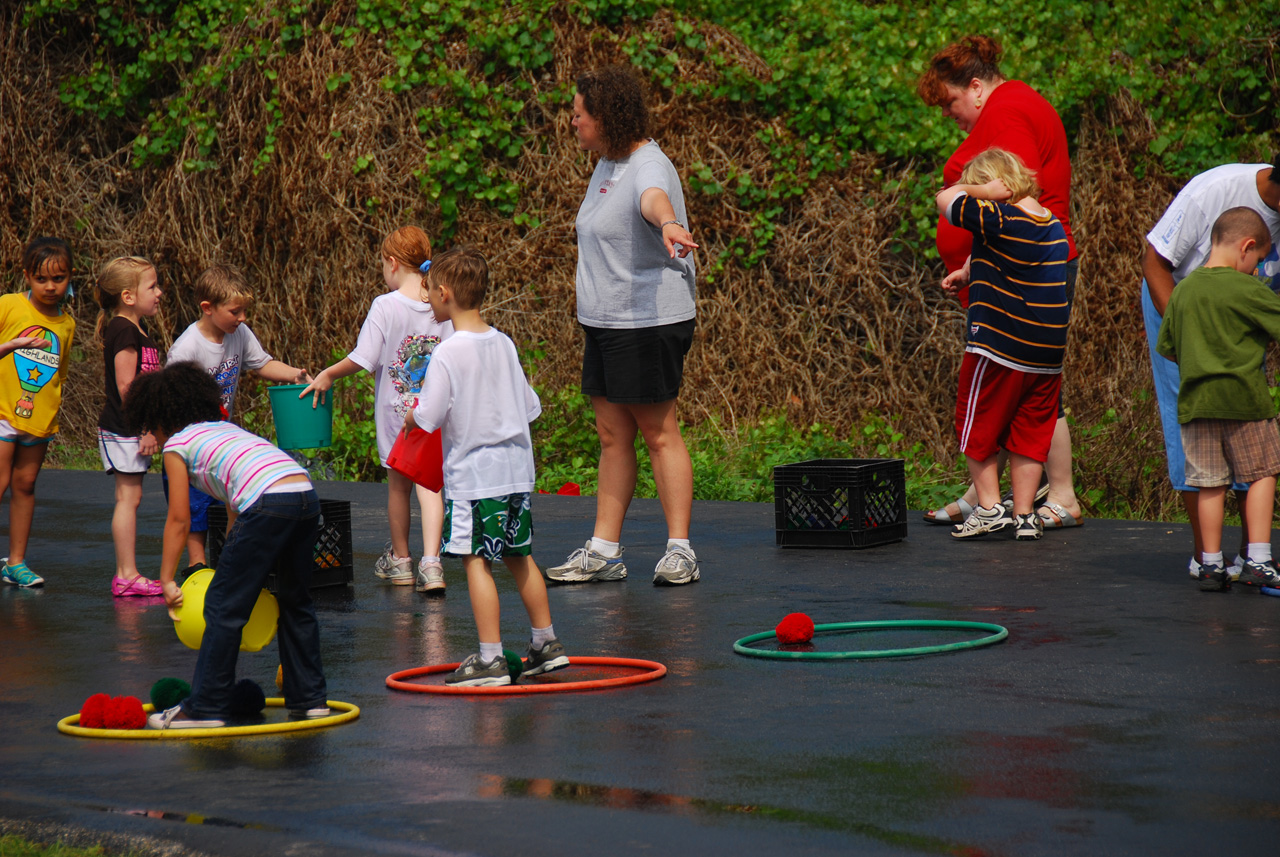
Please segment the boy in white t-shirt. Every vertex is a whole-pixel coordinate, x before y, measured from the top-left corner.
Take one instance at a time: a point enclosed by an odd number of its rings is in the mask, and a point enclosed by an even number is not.
[[[418,399],[434,348],[453,333],[450,322],[438,320],[425,298],[424,276],[430,266],[431,246],[426,232],[415,226],[404,226],[391,233],[381,244],[382,279],[391,291],[374,299],[360,332],[355,349],[346,357],[320,372],[300,397],[311,393],[315,405],[336,380],[364,370],[375,375],[375,428],[380,463],[387,469],[388,485],[387,510],[391,543],[375,564],[375,575],[396,585],[414,584],[418,592],[444,594],[446,586],[440,556],[444,507],[440,495],[412,482],[408,477],[387,466],[387,460],[406,415]],[[409,545],[411,519],[410,494],[416,493],[422,515],[423,553],[415,576]]]
[[[203,314],[176,339],[167,355],[166,363],[194,362],[209,372],[219,386],[221,405],[227,420],[232,418],[234,403],[242,373],[246,369],[255,371],[266,380],[281,383],[296,383],[311,380],[308,372],[275,359],[267,353],[249,327],[244,324],[247,310],[254,300],[247,278],[238,268],[228,265],[215,265],[200,273],[192,290]],[[191,523],[186,545],[190,564],[189,571],[206,565],[205,548],[209,507],[218,501],[194,488],[190,492]]]
[[[529,422],[541,414],[540,400],[527,382],[512,340],[483,321],[479,309],[488,286],[488,264],[475,248],[458,247],[435,259],[428,275],[428,298],[437,319],[452,321],[455,333],[435,349],[417,407],[406,415],[404,431],[441,429],[445,502],[444,553],[463,557],[481,653],[469,655],[445,681],[454,686],[493,686],[510,684],[510,675],[501,645],[499,599],[492,575],[492,560],[501,559],[512,573],[532,625],[532,638],[524,668],[525,675],[536,675],[567,666],[570,660],[554,634],[545,584],[531,556],[532,523],[529,503],[535,476]]]

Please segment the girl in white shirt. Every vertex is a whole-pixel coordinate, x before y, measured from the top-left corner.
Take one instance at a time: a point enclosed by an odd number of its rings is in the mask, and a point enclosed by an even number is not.
[[[388,235],[381,248],[383,278],[390,292],[375,299],[359,334],[356,348],[345,358],[319,373],[299,397],[312,393],[314,402],[320,402],[336,380],[366,370],[375,376],[375,420],[380,461],[384,467],[406,413],[416,404],[434,348],[454,331],[451,323],[438,321],[427,301],[423,278],[430,265],[431,248],[428,236],[416,226],[405,226]],[[443,592],[445,588],[440,552],[444,509],[440,495],[414,484],[405,476],[387,467],[390,544],[375,565],[375,575],[398,585],[414,584],[418,592]],[[409,545],[411,491],[416,492],[422,514],[423,554],[415,576]]]

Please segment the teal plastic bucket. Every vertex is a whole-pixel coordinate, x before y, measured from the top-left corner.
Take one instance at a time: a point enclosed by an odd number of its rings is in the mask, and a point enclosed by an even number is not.
[[[306,384],[277,385],[269,389],[278,447],[284,450],[309,449],[332,446],[332,412],[333,390],[327,392],[323,403],[313,409],[311,395],[300,399],[299,394],[306,388]]]

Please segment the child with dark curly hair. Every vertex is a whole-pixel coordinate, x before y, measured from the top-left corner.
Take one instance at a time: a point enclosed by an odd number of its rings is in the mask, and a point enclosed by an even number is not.
[[[309,592],[320,513],[319,499],[305,471],[272,444],[222,419],[219,385],[196,363],[181,362],[135,378],[126,395],[124,407],[127,423],[152,433],[164,451],[164,467],[169,480],[169,510],[164,535],[160,581],[170,611],[182,605],[183,594],[174,580],[190,527],[189,485],[226,503],[231,526],[213,578],[205,595],[203,636],[190,696],[177,706],[151,715],[147,724],[158,729],[222,727],[229,713],[242,631],[270,571],[280,560],[276,586],[280,612],[278,636],[286,705],[292,717],[309,718],[329,715],[320,651],[318,622]]]

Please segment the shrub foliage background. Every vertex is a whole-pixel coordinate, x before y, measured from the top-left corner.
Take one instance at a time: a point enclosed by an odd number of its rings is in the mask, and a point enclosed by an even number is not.
[[[632,2],[304,0],[35,0],[0,10],[0,253],[16,277],[20,246],[35,233],[70,237],[82,287],[111,255],[140,252],[158,262],[167,296],[157,333],[166,346],[196,314],[189,285],[203,266],[226,260],[249,270],[259,297],[250,323],[272,353],[315,370],[350,347],[369,301],[382,291],[375,252],[383,236],[401,223],[420,222],[438,243],[475,242],[491,257],[497,284],[490,317],[525,349],[549,413],[537,430],[546,486],[592,471],[590,415],[576,389],[580,335],[573,317],[574,217],[592,165],[574,143],[567,110],[576,73],[608,62],[631,61],[651,82],[657,138],[683,173],[700,250],[699,330],[680,412],[706,461],[698,496],[761,497],[768,490],[766,465],[786,454],[912,455],[919,503],[953,490],[955,445],[950,425],[963,316],[937,289],[931,204],[942,161],[961,139],[954,125],[917,101],[913,83],[934,51],[968,32],[991,32],[1006,43],[1005,73],[1038,87],[1063,114],[1074,151],[1073,218],[1083,263],[1064,383],[1077,429],[1079,481],[1091,512],[1156,516],[1172,514],[1137,302],[1141,239],[1185,178],[1224,161],[1269,159],[1280,147],[1277,0],[1239,16],[1223,2],[1085,3],[884,4],[849,0]],[[64,436],[90,444],[101,395],[101,358],[90,334],[95,307],[85,295],[75,306],[83,324],[64,409]],[[339,406],[356,417],[367,407],[367,385],[347,382]],[[250,386],[240,406],[250,425],[264,426],[266,398]]]

